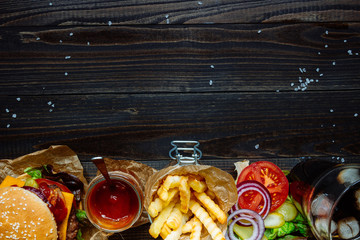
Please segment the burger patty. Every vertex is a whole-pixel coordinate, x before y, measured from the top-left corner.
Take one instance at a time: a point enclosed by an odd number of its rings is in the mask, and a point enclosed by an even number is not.
[[[66,240],[76,240],[76,237],[78,232],[79,226],[79,222],[76,216],[76,211],[73,207],[72,210],[71,210],[68,222],[68,224],[66,236]]]

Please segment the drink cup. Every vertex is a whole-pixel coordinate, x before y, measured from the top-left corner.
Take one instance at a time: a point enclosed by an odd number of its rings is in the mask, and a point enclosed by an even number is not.
[[[319,240],[346,239],[360,239],[359,227],[360,219],[360,164],[355,163],[347,164],[339,164],[332,162],[313,160],[308,160],[298,164],[292,170],[289,176],[291,181],[290,188],[290,192],[294,201],[299,209],[306,217],[314,235]],[[300,188],[302,192],[301,196]]]

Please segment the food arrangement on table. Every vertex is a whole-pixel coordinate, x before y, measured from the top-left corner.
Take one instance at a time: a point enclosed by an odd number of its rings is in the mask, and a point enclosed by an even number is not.
[[[97,209],[99,222],[95,223],[91,218],[89,222],[90,211],[84,207],[85,194],[88,190],[88,184],[83,176],[80,161],[75,158],[71,163],[76,172],[63,171],[61,164],[54,167],[58,162],[68,162],[68,154],[63,158],[56,154],[31,154],[30,158],[35,165],[26,167],[23,159],[14,162],[2,161],[5,165],[10,166],[8,171],[0,172],[1,183],[0,188],[0,238],[19,239],[47,239],[76,240],[89,239],[100,233],[97,239],[105,239],[112,234],[150,221],[149,233],[154,239],[175,240],[180,239],[203,240],[208,239],[221,240],[226,239],[235,240],[242,239],[259,240],[315,238],[354,239],[359,238],[360,194],[360,168],[356,165],[337,175],[338,182],[351,188],[346,198],[351,206],[352,216],[345,215],[335,220],[325,218],[321,211],[326,212],[326,217],[330,216],[329,200],[321,195],[311,202],[311,209],[304,209],[304,199],[310,199],[315,190],[309,185],[304,185],[296,171],[283,171],[271,161],[250,162],[246,160],[235,163],[236,180],[230,174],[212,166],[198,164],[199,152],[196,144],[191,157],[184,157],[176,151],[177,164],[162,169],[157,171],[148,167],[145,174],[141,174],[141,180],[135,173],[145,167],[141,165],[131,169],[126,160],[123,166],[108,169],[111,176],[126,172],[131,175],[122,174],[120,178],[108,180],[104,178],[97,180],[96,194],[92,198],[90,208]],[[140,207],[136,207],[126,228],[120,229],[103,228],[100,223],[105,219],[107,223],[114,226],[128,217],[131,207],[137,200]],[[315,224],[309,217],[308,211],[316,211],[316,219],[322,219],[321,226]],[[327,233],[322,235],[317,235],[317,230]],[[111,164],[115,165],[121,161],[112,160]],[[140,218],[144,214],[148,215],[148,219]],[[133,193],[134,185],[139,188]],[[33,159],[40,156],[41,160]],[[133,181],[130,175],[135,176]]]

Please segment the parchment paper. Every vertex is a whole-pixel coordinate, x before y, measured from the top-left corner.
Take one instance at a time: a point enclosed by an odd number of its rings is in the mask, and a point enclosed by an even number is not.
[[[34,152],[17,158],[12,160],[10,159],[0,159],[0,183],[8,175],[15,177],[17,177],[24,174],[24,170],[28,167],[38,167],[47,164],[53,165],[54,171],[59,172],[61,171],[73,174],[79,178],[84,184],[84,190],[83,199],[88,186],[88,184],[83,174],[83,168],[79,159],[75,152],[72,151],[69,147],[62,145],[55,145],[57,146],[52,146],[47,149]],[[114,160],[105,158],[108,170],[113,171],[124,169],[132,171],[139,179],[143,192],[144,190],[146,181],[156,170],[146,165],[130,160]],[[82,228],[83,238],[86,240],[107,239],[106,234],[102,234],[98,229],[90,225],[88,227]],[[145,211],[135,224],[134,227],[148,222],[149,220]]]
[[[145,195],[144,206],[147,210],[150,204],[153,199],[160,185],[167,175],[185,175],[190,174],[199,175],[205,178],[205,181],[209,189],[215,193],[216,197],[216,201],[224,212],[228,212],[232,206],[236,203],[237,199],[237,189],[233,177],[228,173],[218,168],[212,166],[204,165],[190,165],[186,166],[171,166],[163,169],[152,175],[148,180],[145,186]],[[212,238],[209,234],[206,234],[201,237],[202,240],[207,240]],[[226,223],[221,225],[217,224],[223,232],[227,228]],[[182,235],[180,239],[185,240],[189,239],[190,236]]]

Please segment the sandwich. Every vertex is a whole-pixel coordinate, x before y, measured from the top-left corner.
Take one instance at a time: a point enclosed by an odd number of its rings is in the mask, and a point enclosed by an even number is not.
[[[8,176],[4,179],[0,186],[0,239],[18,239],[63,240],[75,240],[81,239],[80,222],[84,216],[84,211],[82,211],[80,202],[83,191],[84,185],[76,176],[64,172],[54,173],[52,165],[46,165],[36,168],[29,168],[25,169],[24,174],[16,178]]]

